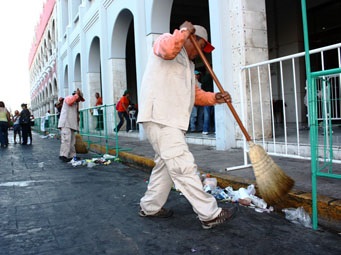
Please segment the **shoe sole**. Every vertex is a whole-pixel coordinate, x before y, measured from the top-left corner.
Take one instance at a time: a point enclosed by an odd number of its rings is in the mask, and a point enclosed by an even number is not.
[[[62,160],[62,161],[67,163],[71,161],[73,159],[71,158],[65,158],[67,157],[64,158],[60,156],[59,159]]]
[[[163,216],[159,215],[149,215],[145,214],[142,210],[140,211],[139,212],[139,216],[144,217],[160,218],[168,218],[172,216],[173,215],[173,211],[169,211],[169,213],[167,214],[161,215]]]

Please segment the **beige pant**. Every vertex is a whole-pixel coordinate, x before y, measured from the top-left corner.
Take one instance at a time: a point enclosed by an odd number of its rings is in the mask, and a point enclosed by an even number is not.
[[[179,129],[161,125],[151,122],[147,122],[142,124],[148,139],[155,152],[155,166],[152,171],[146,193],[141,199],[140,204],[143,211],[147,214],[153,214],[159,211],[166,202],[173,184],[180,190],[192,206],[195,213],[197,213],[200,220],[205,221],[211,220],[217,217],[221,210],[217,205],[216,199],[211,195],[203,191],[203,186],[198,173],[197,166],[194,162],[194,158],[188,148],[185,138],[184,132]]]
[[[68,158],[72,158],[72,157],[76,156],[75,143],[76,141],[75,136],[75,131],[69,128],[61,128],[61,139],[60,156],[64,156]]]

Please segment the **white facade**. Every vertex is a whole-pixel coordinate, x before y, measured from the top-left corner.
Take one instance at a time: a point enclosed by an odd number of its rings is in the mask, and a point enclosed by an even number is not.
[[[58,52],[57,65],[59,96],[65,96],[72,93],[77,87],[83,90],[86,101],[80,107],[87,108],[95,105],[95,92],[102,94],[104,104],[115,104],[127,88],[131,91],[133,102],[138,103],[140,86],[144,70],[155,39],[160,34],[171,31],[186,20],[206,27],[209,32],[210,40],[216,48],[208,57],[219,80],[224,87],[232,96],[234,105],[238,113],[243,113],[248,118],[249,109],[242,109],[240,93],[257,93],[248,90],[248,82],[245,75],[241,75],[240,69],[243,66],[281,56],[298,52],[303,49],[300,5],[296,0],[289,0],[289,4],[283,5],[282,1],[254,0],[93,0],[57,0]],[[217,149],[224,150],[236,146],[236,138],[241,138],[241,133],[226,105],[215,106],[215,129],[216,135],[215,144]],[[271,123],[271,100],[267,93],[260,99],[265,106],[262,110],[262,123]],[[300,97],[299,101],[302,106],[301,121],[304,121],[305,114],[303,105],[304,89],[304,65],[299,65],[297,69],[302,70],[298,89]],[[264,128],[263,133],[272,136],[270,125],[260,126],[256,119],[253,123],[255,130]],[[262,90],[268,90],[269,77],[264,74],[259,85]],[[273,99],[282,99],[281,91],[273,90]],[[327,1],[322,0],[310,5],[312,9]],[[203,68],[203,62],[197,59],[196,68]],[[285,14],[291,13],[290,22],[286,22]],[[291,107],[290,100],[294,99],[289,96],[286,100],[289,109]],[[140,130],[140,139],[144,137],[143,130]],[[276,74],[271,79],[275,85]],[[289,94],[293,91],[284,91]]]
[[[49,109],[51,113],[55,113],[55,109],[54,105],[58,98],[57,69],[57,38],[56,15],[55,0],[48,0],[45,4],[39,21],[36,28],[36,32],[29,59],[30,63],[29,69],[30,71],[30,82],[31,86],[30,88],[31,106],[32,114],[37,117],[45,115],[45,114]]]
[[[138,93],[143,74],[153,42],[158,35],[170,30],[171,22],[179,24],[185,21],[171,15],[177,11],[172,9],[173,1],[169,0],[160,1],[156,0],[133,0],[129,1],[119,0],[76,1],[58,0],[58,27],[60,32],[58,39],[58,83],[63,96],[70,94],[78,87],[83,90],[86,100],[82,107],[90,107],[94,105],[95,101],[94,93],[98,91],[102,94],[104,104],[111,104],[116,102],[127,88],[136,92],[134,96],[138,100]],[[188,1],[196,8],[200,8],[200,4],[207,4],[208,9],[204,7],[201,11],[208,12],[202,18],[207,21],[202,23],[210,32],[211,42],[216,48],[211,57],[215,72],[220,81],[235,99],[236,108],[238,106],[239,66],[252,61],[259,61],[268,59],[264,0],[250,1],[211,1]],[[235,129],[233,118],[225,105],[215,106],[215,117],[216,144],[218,149],[226,149],[235,145],[234,133]],[[127,40],[134,39],[135,63],[136,88],[132,89],[127,83],[126,48]],[[127,37],[131,22],[133,22],[134,36]],[[248,44],[248,37],[253,32],[254,44]],[[246,19],[249,15],[253,19],[262,22],[256,23]],[[194,23],[199,23],[192,20],[190,14],[188,19]],[[245,54],[246,50],[253,54]],[[183,5],[178,1],[177,5]]]

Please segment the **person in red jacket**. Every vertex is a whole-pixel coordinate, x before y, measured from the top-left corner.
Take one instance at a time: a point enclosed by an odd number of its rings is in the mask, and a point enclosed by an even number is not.
[[[97,119],[96,130],[103,130],[104,123],[103,122],[103,112],[102,108],[96,108],[97,112],[97,115],[95,116]],[[103,105],[103,101],[102,98],[98,92],[96,92],[95,95],[96,99],[96,103],[95,106],[99,106]]]
[[[130,98],[129,100],[130,94],[128,90],[126,90],[121,98],[117,104],[116,109],[117,110],[120,121],[114,130],[116,132],[118,132],[124,123],[124,118],[126,121],[126,131],[128,132],[132,132],[131,127],[131,125],[129,117],[129,112]]]

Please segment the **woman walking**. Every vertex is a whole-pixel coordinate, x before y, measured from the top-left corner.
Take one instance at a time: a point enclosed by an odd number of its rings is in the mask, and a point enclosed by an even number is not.
[[[5,104],[3,101],[0,101],[0,140],[1,148],[6,148],[8,145],[8,129],[10,126],[10,114],[8,110],[6,109]]]
[[[18,110],[15,110],[15,115],[13,117],[13,123],[14,139],[14,144],[17,144],[17,140],[16,138],[18,134],[19,137],[19,142],[21,145],[21,133],[20,118],[20,114]]]

